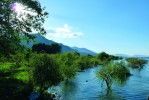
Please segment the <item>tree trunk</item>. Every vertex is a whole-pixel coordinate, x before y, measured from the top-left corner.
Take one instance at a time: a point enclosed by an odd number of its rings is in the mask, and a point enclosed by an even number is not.
[[[111,88],[112,82],[111,78],[108,76],[107,77],[106,81],[105,79],[107,87],[107,88]]]

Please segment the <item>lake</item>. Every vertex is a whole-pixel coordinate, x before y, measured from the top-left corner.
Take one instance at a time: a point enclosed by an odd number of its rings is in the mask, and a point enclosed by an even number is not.
[[[101,66],[93,68],[86,69],[85,72],[78,72],[75,78],[70,80],[69,82],[64,82],[60,84],[61,93],[62,97],[61,99],[64,100],[147,100],[147,99],[149,95],[149,64],[148,64],[141,70],[129,68],[131,73],[133,75],[129,77],[125,83],[121,84],[113,83],[112,87],[112,91],[108,91],[106,88],[106,84],[104,83],[96,77],[96,70],[98,70]]]

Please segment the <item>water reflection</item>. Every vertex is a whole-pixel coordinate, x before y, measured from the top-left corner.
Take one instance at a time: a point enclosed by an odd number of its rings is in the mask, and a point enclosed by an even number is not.
[[[77,94],[78,87],[76,83],[76,82],[73,81],[75,80],[67,80],[69,81],[64,81],[62,84],[62,91],[63,97],[62,95],[63,100],[74,100],[75,96],[76,92]]]
[[[146,72],[144,71],[148,68],[145,68],[148,66],[145,66],[141,68],[136,68],[128,67],[128,68],[132,74],[132,75],[136,77],[140,77],[141,79],[142,75],[143,77],[142,72]]]
[[[97,100],[126,100],[125,97],[120,96],[120,95],[111,89],[105,89],[105,90],[99,93],[99,99]]]

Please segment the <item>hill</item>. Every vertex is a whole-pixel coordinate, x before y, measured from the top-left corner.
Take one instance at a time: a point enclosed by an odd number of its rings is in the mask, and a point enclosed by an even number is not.
[[[76,50],[83,54],[84,54],[97,55],[97,53],[92,51],[85,48],[72,47],[72,49]]]
[[[81,54],[88,55],[86,54],[95,55],[98,54],[94,52],[85,48],[71,47],[68,46],[61,43],[58,44],[62,47],[62,52],[79,52]],[[52,44],[53,43],[57,43],[57,42],[50,40],[41,35],[37,34],[34,34],[35,37],[36,35],[36,40],[34,43],[33,41],[28,43],[28,44],[24,42],[22,43],[25,45],[29,48],[31,48],[33,44],[40,43],[44,43],[48,45]]]

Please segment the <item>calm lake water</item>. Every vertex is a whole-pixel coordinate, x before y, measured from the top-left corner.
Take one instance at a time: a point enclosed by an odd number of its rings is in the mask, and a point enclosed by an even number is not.
[[[68,82],[63,82],[60,86],[62,90],[61,92],[62,98],[62,100],[147,100],[147,98],[149,95],[149,64],[147,64],[142,70],[134,69],[129,68],[131,73],[132,74],[134,74],[128,78],[126,82],[120,85],[121,84],[114,83],[112,86],[112,91],[107,91],[105,82],[102,86],[101,84],[103,82],[99,80],[96,76],[96,69],[97,71],[100,67],[86,69],[85,72],[78,72],[76,77]]]

